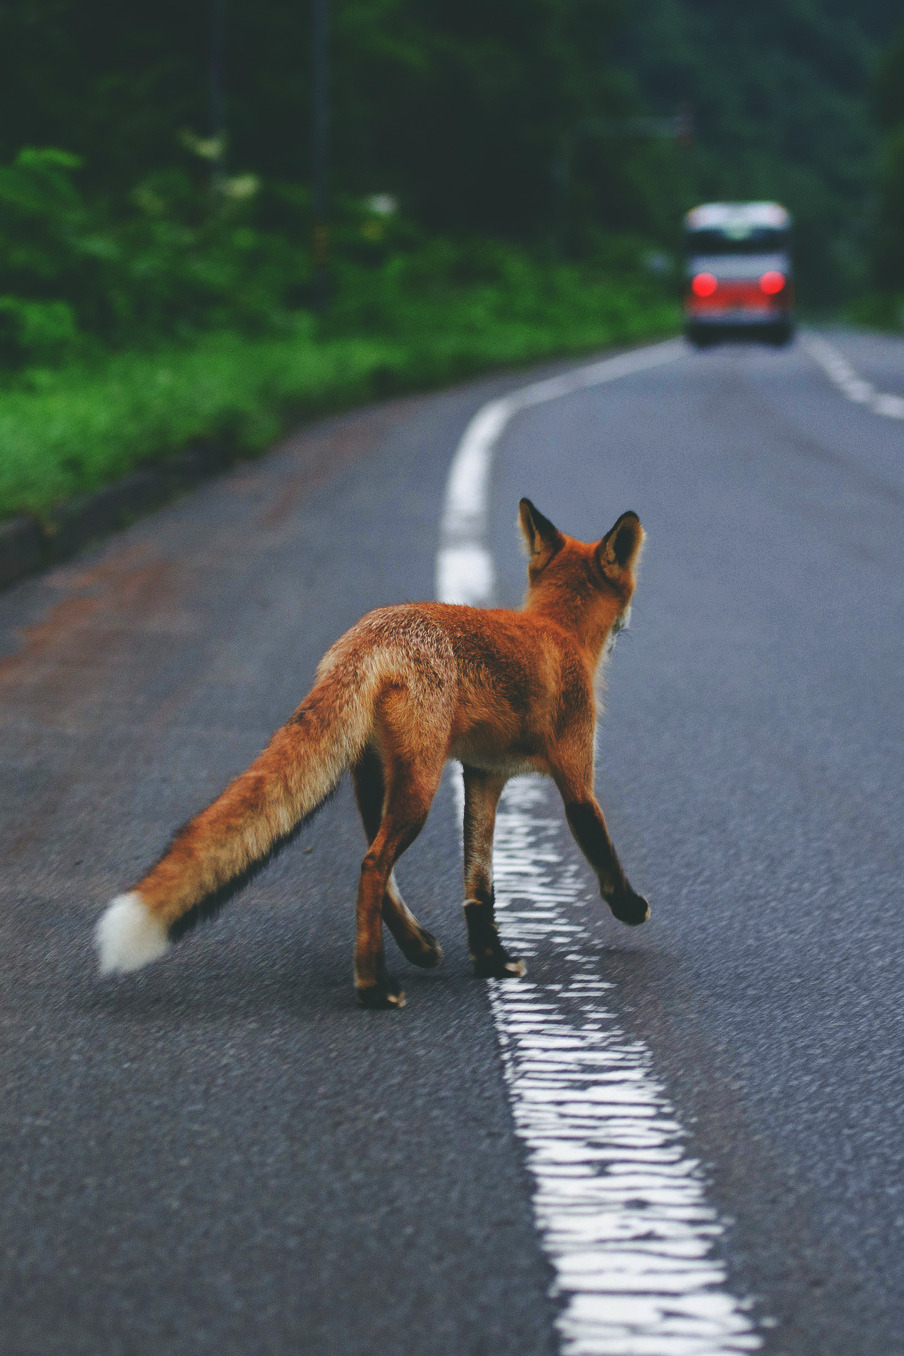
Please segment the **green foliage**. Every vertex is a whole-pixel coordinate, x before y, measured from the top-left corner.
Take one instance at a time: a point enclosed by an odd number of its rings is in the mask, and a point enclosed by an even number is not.
[[[904,24],[899,29],[893,41],[884,53],[877,72],[874,87],[875,110],[878,124],[888,132],[904,124]]]
[[[290,419],[392,393],[461,378],[488,367],[514,364],[675,331],[677,306],[647,274],[622,272],[618,278],[571,266],[549,271],[517,251],[507,257],[495,246],[473,251],[436,243],[401,270],[395,256],[369,275],[371,286],[329,327],[355,333],[319,335],[311,316],[296,315],[282,334],[251,338],[230,331],[203,336],[192,344],[169,344],[147,353],[128,353],[54,369],[31,368],[0,394],[0,518],[24,511],[41,515],[63,497],[101,485],[135,467],[192,443],[209,442],[246,455],[268,446]],[[415,272],[423,292],[419,302],[412,293]]]
[[[0,167],[0,365],[13,366],[37,360],[45,362],[102,346],[146,345],[167,336],[190,334],[223,324],[252,333],[281,324],[309,280],[308,256],[281,231],[260,229],[256,181],[250,175],[228,179],[215,191],[191,164],[154,172],[136,186],[126,202],[113,204],[85,196],[78,181],[79,159],[53,148],[21,150],[10,165]]]
[[[887,0],[764,0],[739,5],[710,0],[457,0],[346,0],[332,8],[330,88],[334,191],[359,200],[376,191],[396,195],[406,220],[439,235],[495,235],[546,249],[554,223],[553,165],[564,134],[586,119],[610,120],[649,111],[668,116],[687,103],[696,118],[696,146],[684,152],[672,142],[617,136],[583,138],[575,152],[570,241],[577,255],[591,248],[596,229],[653,237],[668,248],[682,210],[704,197],[777,197],[787,202],[797,218],[802,295],[825,303],[863,284],[877,139],[869,118],[868,88],[874,63],[897,18]],[[209,138],[210,7],[167,0],[0,0],[0,161],[10,160],[21,145],[61,145],[82,157],[79,181],[89,203],[105,202],[101,234],[105,243],[135,185],[168,176],[187,133]],[[267,184],[310,182],[310,9],[287,0],[227,4],[225,79],[228,173],[252,170]],[[152,275],[201,249],[204,256],[175,287],[190,312],[207,306],[236,262],[194,234],[186,247],[144,224],[144,245]],[[158,299],[107,321],[109,332],[123,334],[140,319],[153,327],[174,308]],[[266,192],[245,221],[262,237],[282,229],[283,205]],[[263,261],[237,270],[243,287],[271,286]],[[890,117],[903,82],[891,73],[883,86]],[[266,255],[271,243],[259,238],[254,248]]]
[[[878,220],[874,254],[874,278],[877,294],[872,304],[889,327],[904,327],[904,26],[902,26],[880,65],[875,88],[877,119],[885,134],[880,165]]]
[[[76,157],[59,150],[21,150],[11,166],[0,166],[0,362],[10,363],[27,355],[42,358],[52,357],[71,348],[77,336],[77,320],[71,305],[60,294],[60,278],[78,267],[79,260],[73,243],[85,229],[85,211],[71,177],[79,162]]]
[[[145,348],[222,329],[251,336],[278,332],[294,325],[299,303],[307,299],[311,281],[308,252],[294,243],[310,234],[310,206],[306,192],[262,186],[250,175],[212,185],[208,174],[183,166],[147,175],[117,212],[83,195],[78,182],[79,161],[57,150],[26,150],[0,172],[0,359],[12,370],[100,356],[106,349]],[[417,327],[443,322],[462,334],[515,321],[558,324],[564,297],[572,321],[580,323],[582,294],[568,268],[541,266],[529,252],[487,237],[432,237],[403,217],[386,195],[371,199],[344,198],[337,204],[331,276],[332,302],[323,337],[362,336],[403,337]],[[603,235],[585,240],[584,278],[619,278],[616,296],[634,296],[643,248],[635,238]],[[279,222],[264,231],[261,221]]]
[[[553,226],[553,163],[561,135],[581,119],[611,116],[638,110],[631,86],[612,58],[620,20],[618,0],[460,0],[454,6],[434,0],[349,0],[336,10],[334,109],[339,170],[343,183],[364,193],[370,185],[391,188],[414,218],[430,229],[491,233],[533,242],[547,238]],[[627,197],[631,155],[614,158],[607,182],[587,180],[584,186],[598,212]],[[646,223],[635,218],[629,225],[642,228]]]

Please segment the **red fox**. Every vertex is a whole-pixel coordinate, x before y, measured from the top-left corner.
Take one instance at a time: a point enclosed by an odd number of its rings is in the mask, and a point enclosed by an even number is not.
[[[362,863],[357,899],[354,974],[358,1001],[366,1008],[401,1008],[405,995],[386,969],[382,927],[384,921],[407,961],[429,969],[443,956],[437,940],[421,926],[402,900],[393,866],[423,828],[447,759],[460,760],[464,775],[464,902],[470,957],[478,977],[519,977],[526,967],[502,946],[494,918],[492,847],[497,803],[508,778],[529,771],[552,776],[562,797],[569,828],[599,879],[601,895],[617,919],[634,926],[649,918],[649,904],[629,886],[594,794],[595,672],[628,618],[644,533],[637,515],[626,511],[598,543],[586,544],[561,533],[525,498],[519,518],[529,554],[527,595],[520,612],[427,602],[385,607],[368,614],[333,645],[320,663],[312,691],[259,757],[213,803],[177,832],[168,850],[137,885],[111,902],[96,928],[102,973],[134,970],[158,957],[202,916],[215,910],[280,848],[330,795],[348,767],[369,846]]]

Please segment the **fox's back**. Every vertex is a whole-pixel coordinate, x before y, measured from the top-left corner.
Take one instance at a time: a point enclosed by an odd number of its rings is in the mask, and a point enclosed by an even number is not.
[[[592,720],[592,684],[577,646],[563,629],[544,617],[501,609],[486,610],[453,604],[427,603],[390,606],[367,614],[326,654],[319,675],[326,678],[339,667],[357,684],[374,684],[389,697],[403,687],[418,710],[417,719],[447,727],[448,755],[482,766],[522,764],[531,768],[550,738],[580,710]]]

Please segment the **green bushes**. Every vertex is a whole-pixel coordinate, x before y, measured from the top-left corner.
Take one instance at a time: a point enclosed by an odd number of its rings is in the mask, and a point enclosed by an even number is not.
[[[0,167],[0,366],[9,369],[95,355],[107,349],[142,346],[223,326],[255,334],[284,324],[308,283],[307,251],[287,234],[260,228],[259,185],[253,176],[239,176],[212,188],[207,165],[196,166],[187,156],[185,165],[157,173],[140,182],[126,202],[85,198],[78,185],[79,160],[66,152],[52,148],[21,150],[10,165]]]
[[[250,175],[213,184],[206,163],[158,173],[141,183],[125,205],[86,199],[78,187],[79,161],[59,150],[27,150],[0,171],[0,518],[24,511],[42,515],[62,498],[91,489],[193,442],[215,444],[241,456],[264,448],[295,417],[504,365],[665,332],[676,325],[673,302],[642,266],[642,246],[633,240],[607,241],[595,264],[552,266],[515,247],[495,241],[429,239],[400,217],[391,199],[347,200],[339,205],[328,316],[318,320],[304,306],[310,290],[308,197],[298,189],[260,186]]]
[[[435,294],[419,301],[400,290],[394,266],[380,273],[374,291],[346,304],[343,327],[358,307],[366,316],[358,336],[336,333],[340,321],[331,317],[329,337],[320,336],[310,315],[297,314],[281,333],[254,338],[232,331],[202,336],[192,343],[165,344],[150,352],[114,354],[103,360],[28,371],[0,396],[0,518],[27,511],[40,516],[64,497],[96,487],[191,443],[215,443],[242,455],[267,447],[290,420],[368,399],[464,377],[487,367],[516,364],[669,332],[676,326],[675,306],[642,277],[615,285],[572,268],[550,273],[523,257],[507,264],[507,279],[461,288],[435,277]]]
[[[215,183],[203,154],[144,179],[124,201],[89,200],[79,189],[79,160],[57,149],[28,149],[0,170],[0,371],[58,367],[65,362],[96,360],[111,350],[142,349],[225,330],[249,336],[296,332],[299,312],[310,299],[310,204],[304,189],[261,184],[250,174]],[[405,336],[415,327],[433,323],[475,333],[498,322],[564,323],[564,307],[572,323],[593,322],[601,286],[609,293],[608,308],[651,302],[657,294],[641,268],[642,244],[630,238],[602,237],[595,253],[579,270],[545,267],[528,251],[497,240],[432,238],[401,217],[391,197],[343,200],[337,204],[334,232],[330,314],[320,337]],[[205,150],[205,143],[186,137],[189,149]]]
[[[893,42],[883,55],[875,76],[873,93],[874,115],[883,137],[876,169],[876,191],[872,215],[872,266],[871,289],[849,306],[850,317],[858,323],[889,330],[904,331],[904,26],[900,26]]]

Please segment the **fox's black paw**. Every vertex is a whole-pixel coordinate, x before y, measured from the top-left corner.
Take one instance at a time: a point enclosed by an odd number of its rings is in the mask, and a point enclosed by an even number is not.
[[[405,1005],[405,996],[397,980],[388,972],[383,951],[378,954],[374,967],[375,979],[373,983],[364,983],[359,981],[356,974],[356,992],[359,1005],[367,1009],[377,1010],[398,1009]]]
[[[650,916],[650,905],[644,897],[632,891],[616,900],[607,901],[614,916],[620,921],[629,926],[637,926],[647,921]]]
[[[396,941],[399,948],[410,963],[421,968],[433,968],[439,964],[443,956],[442,948],[435,937],[425,929],[421,929],[418,935]]]
[[[365,1009],[376,1010],[384,1010],[399,1009],[405,1006],[405,994],[392,977],[387,977],[384,981],[368,986],[356,986],[356,993],[358,1004]]]
[[[521,959],[511,957],[501,946],[479,956],[471,952],[471,958],[475,975],[480,978],[522,978],[526,972],[526,963]]]

